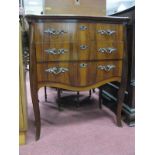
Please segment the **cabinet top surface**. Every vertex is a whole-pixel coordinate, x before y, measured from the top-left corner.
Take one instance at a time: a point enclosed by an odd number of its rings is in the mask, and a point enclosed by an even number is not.
[[[58,20],[56,19],[60,20],[58,19],[71,20],[87,20],[102,21],[117,22],[125,22],[129,21],[130,18],[129,17],[125,17],[111,16],[82,16],[72,15],[62,14],[64,15],[58,14],[60,15],[26,15],[26,17],[30,23],[31,21],[46,20],[51,20],[53,19]]]

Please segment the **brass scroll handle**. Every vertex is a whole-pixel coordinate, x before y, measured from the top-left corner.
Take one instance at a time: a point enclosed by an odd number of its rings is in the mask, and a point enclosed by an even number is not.
[[[109,54],[116,51],[118,49],[114,48],[100,48],[99,47],[98,52],[105,53],[109,53]]]
[[[98,30],[97,32],[101,34],[102,35],[111,35],[115,33],[116,33],[116,31],[108,29],[109,30]]]
[[[89,47],[86,45],[80,45],[80,49],[83,50],[87,49]]]
[[[87,30],[88,29],[87,26],[81,25],[80,28],[80,30]]]
[[[116,67],[115,65],[100,65],[99,64],[98,69],[103,70],[108,72],[109,71]]]
[[[45,70],[45,72],[51,73],[56,75],[62,73],[64,73],[70,70],[68,68],[60,67],[52,67],[50,68]]]
[[[54,49],[49,49],[45,50],[46,53],[54,55],[58,55],[63,54],[69,50],[65,49],[58,49],[52,48]]]
[[[52,35],[64,35],[62,34],[67,33],[67,31],[62,30],[58,30],[47,28],[49,29],[44,30],[44,34],[45,33]]]

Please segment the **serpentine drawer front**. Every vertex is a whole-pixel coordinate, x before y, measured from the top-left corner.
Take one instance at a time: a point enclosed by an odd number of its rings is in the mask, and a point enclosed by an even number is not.
[[[108,82],[115,81],[120,81],[120,88],[118,93],[117,122],[118,126],[122,125],[121,124],[121,115],[122,103],[124,95],[126,79],[127,56],[126,53],[126,24],[129,19],[126,17],[102,17],[68,16],[50,16],[44,15],[40,16],[34,15],[27,15],[26,17],[30,25],[30,79],[31,93],[34,110],[35,117],[36,131],[36,139],[39,139],[41,126],[40,117],[38,94],[38,90],[42,87],[47,86],[77,91],[82,91],[89,90],[95,88],[101,88],[102,85]]]
[[[47,61],[68,61],[89,60],[93,60],[112,59],[122,59],[123,57],[123,42],[96,42],[92,41],[90,42],[65,42],[59,43],[55,42],[50,44],[36,44],[36,57],[38,62]]]
[[[75,63],[69,62],[71,63],[65,62],[60,62],[62,63],[57,62],[40,64],[37,64],[37,72],[38,82],[54,82],[66,85],[77,86],[87,86],[92,85],[107,79],[115,77],[119,77],[121,76],[122,68],[122,61],[103,61],[91,62],[84,61],[80,62],[73,62]]]
[[[120,24],[107,24],[97,23],[99,24],[91,23],[84,23],[79,21],[77,22],[70,22],[66,23],[66,21],[56,22],[58,21],[54,21],[51,23],[39,23],[35,24],[35,38],[36,42],[44,42],[48,43],[57,42],[76,41],[88,41],[92,40],[103,41],[112,41],[114,40],[119,41],[117,40],[122,41],[123,39],[123,26]]]

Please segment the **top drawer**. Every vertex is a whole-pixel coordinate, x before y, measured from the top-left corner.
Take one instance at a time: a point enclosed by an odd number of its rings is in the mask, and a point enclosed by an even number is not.
[[[48,43],[57,42],[61,43],[64,42],[81,41],[87,41],[94,40],[94,24],[83,22],[65,22],[61,22],[55,21],[57,22],[52,21],[54,22],[46,23],[36,23],[35,26],[35,42],[38,43]]]
[[[69,22],[53,21],[54,22],[44,23],[36,23],[35,26],[35,42],[38,43],[43,43],[62,42],[81,41],[122,41],[123,39],[123,26],[120,24],[106,24],[102,23],[84,22],[79,22],[81,21],[75,22]]]

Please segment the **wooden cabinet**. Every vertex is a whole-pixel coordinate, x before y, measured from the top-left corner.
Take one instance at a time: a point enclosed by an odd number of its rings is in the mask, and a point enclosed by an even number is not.
[[[35,117],[36,131],[36,138],[38,139],[40,135],[41,124],[40,119],[40,114],[38,100],[38,91],[40,87],[47,86],[65,89],[70,90],[81,91],[88,90],[99,87],[108,82],[115,81],[121,82],[119,95],[118,98],[117,121],[117,125],[121,127],[121,114],[122,102],[124,95],[123,91],[125,90],[127,57],[126,54],[126,25],[128,18],[103,17],[79,16],[46,16],[48,15],[38,16],[34,15],[32,16],[27,16],[30,26],[30,75],[31,93],[34,110]]]

